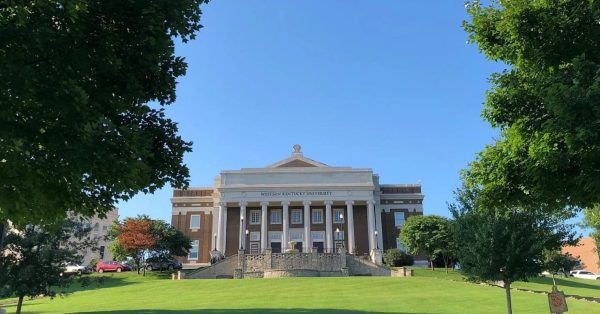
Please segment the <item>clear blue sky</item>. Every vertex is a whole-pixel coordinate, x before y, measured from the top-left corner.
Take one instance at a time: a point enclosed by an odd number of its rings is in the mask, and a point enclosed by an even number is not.
[[[242,1],[213,1],[204,7],[203,26],[195,41],[177,47],[177,54],[186,57],[189,72],[178,84],[176,103],[167,109],[168,115],[178,123],[183,137],[194,142],[193,151],[185,157],[191,176],[191,186],[211,186],[215,177],[222,170],[264,166],[289,156],[295,143],[301,143],[305,156],[333,166],[369,167],[379,174],[381,183],[422,183],[425,196],[424,209],[426,214],[448,215],[446,203],[452,200],[452,191],[460,185],[459,173],[497,133],[480,116],[488,75],[504,67],[485,59],[474,44],[466,44],[467,36],[460,23],[467,18],[463,1],[285,1],[246,0]],[[140,195],[128,202],[118,205],[122,218],[143,213],[170,221],[171,187],[150,195]]]

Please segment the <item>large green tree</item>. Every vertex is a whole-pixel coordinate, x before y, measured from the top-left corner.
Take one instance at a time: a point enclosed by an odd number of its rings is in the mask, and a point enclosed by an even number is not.
[[[80,253],[82,248],[90,246],[94,241],[89,237],[90,228],[86,227],[84,223],[71,220],[67,220],[57,228],[50,228],[46,229],[33,225],[28,225],[21,229],[10,229],[6,237],[4,250],[0,250],[0,297],[12,297],[16,296],[18,300],[16,312],[21,313],[24,296],[36,297],[40,295],[53,296],[57,294],[56,290],[69,286],[72,280],[71,276],[63,276],[64,265],[73,263],[80,263],[82,257]]]
[[[411,216],[402,227],[399,237],[402,243],[408,250],[412,254],[425,254],[431,265],[431,269],[434,270],[434,265],[433,261],[440,253],[444,259],[446,271],[448,271],[448,263],[451,256],[454,246],[451,223],[448,219],[440,216],[432,215],[427,216]]]
[[[126,200],[139,192],[150,193],[168,183],[180,187],[188,183],[188,169],[183,163],[183,153],[191,151],[191,144],[178,136],[176,123],[165,117],[163,106],[171,104],[176,100],[175,86],[178,78],[185,74],[187,66],[183,58],[175,55],[175,39],[186,42],[200,29],[201,5],[207,0],[156,0],[150,1],[92,0],[77,0],[59,1],[36,0],[32,1],[7,1],[0,3],[0,221],[10,220],[19,226],[28,223],[44,224],[63,219],[68,211],[86,216],[101,215],[111,209],[117,201]]]
[[[571,207],[585,208],[600,202],[600,105],[600,10],[600,0],[493,0],[484,5],[477,1],[466,5],[472,19],[464,24],[471,42],[476,44],[487,58],[507,65],[507,70],[490,76],[491,86],[486,95],[483,117],[494,127],[499,128],[501,135],[495,143],[485,148],[471,165],[466,176],[471,186],[482,188],[481,199],[489,205],[502,204],[509,206],[557,211]]]
[[[525,210],[516,208],[494,207],[484,207],[479,197],[479,191],[473,190],[460,190],[456,193],[457,201],[449,207],[455,221],[453,230],[456,243],[461,243],[457,248],[456,254],[462,270],[469,279],[484,281],[502,281],[505,289],[508,314],[512,313],[512,306],[510,288],[512,282],[519,280],[526,280],[530,277],[539,275],[546,267],[552,266],[547,260],[545,254],[549,251],[557,251],[565,244],[574,245],[576,241],[569,225],[564,224],[562,218],[554,215],[550,215],[543,210]]]
[[[584,224],[583,222],[584,227],[591,228],[590,237],[594,238],[596,252],[600,259],[600,205],[596,205],[593,207],[589,207],[584,210]],[[600,267],[600,260],[597,265]]]

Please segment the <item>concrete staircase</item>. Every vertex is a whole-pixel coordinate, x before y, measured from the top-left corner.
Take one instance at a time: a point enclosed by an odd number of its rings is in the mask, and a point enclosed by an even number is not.
[[[238,264],[238,255],[232,255],[210,266],[196,270],[190,273],[186,274],[186,279],[214,279],[227,278],[231,279],[234,275],[234,271]]]
[[[281,277],[331,276],[384,276],[401,277],[412,276],[412,270],[407,268],[402,268],[395,270],[384,266],[378,265],[363,257],[343,254],[339,257],[345,256],[345,263],[339,264],[341,272],[326,271],[321,274],[316,270],[317,275],[311,275],[307,273],[310,269],[303,267],[297,267],[277,269],[271,269],[272,263],[271,254],[267,254],[267,259],[262,258],[254,260],[255,267],[250,264],[243,274],[240,265],[244,263],[248,264],[247,256],[235,254],[208,267],[199,269],[186,274],[185,278],[190,279],[208,279],[231,278],[248,278]],[[289,256],[300,260],[302,256],[296,254],[296,256]],[[287,273],[282,275],[275,274],[279,271]],[[265,271],[271,275],[266,277]],[[268,267],[264,266],[264,262],[268,264]],[[257,258],[255,256],[250,258]],[[344,275],[344,268],[346,270]]]
[[[348,272],[350,276],[374,276],[401,277],[412,276],[412,270],[404,267],[398,270],[394,270],[385,266],[378,265],[374,263],[369,260],[359,256],[347,255],[346,258],[346,264],[348,268]]]

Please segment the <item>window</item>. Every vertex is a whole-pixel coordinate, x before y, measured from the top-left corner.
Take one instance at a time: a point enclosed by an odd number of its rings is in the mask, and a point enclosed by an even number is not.
[[[405,222],[405,217],[403,212],[394,212],[394,216],[395,224],[396,227],[401,227]]]
[[[108,226],[104,225],[102,228],[103,231],[107,231]]]
[[[302,211],[298,209],[294,210],[292,210],[292,214],[291,221],[292,224],[302,224]]]
[[[313,209],[312,212],[312,223],[315,224],[322,224],[323,222],[323,209]]]
[[[281,232],[269,232],[270,236],[270,241],[273,242],[281,242],[282,235]]]
[[[333,222],[336,223],[344,223],[343,213],[343,209],[334,209],[333,212]]]
[[[254,225],[259,224],[260,224],[261,213],[260,210],[251,210],[250,213],[250,224]]]
[[[344,231],[340,230],[339,232],[335,231],[334,232],[334,237],[335,241],[343,241],[344,239]]]
[[[324,242],[325,237],[325,233],[322,231],[312,231],[311,234],[311,240],[314,242]]]
[[[192,246],[188,256],[189,261],[190,260],[197,260],[198,258],[199,244],[199,240],[193,240],[192,242]]]
[[[200,227],[200,215],[191,215],[190,224],[190,229],[199,229]]]
[[[256,231],[252,231],[254,232],[250,232],[250,241],[260,241],[260,232]]]
[[[281,210],[272,210],[271,213],[271,224],[281,224],[282,218]]]
[[[302,231],[290,231],[290,236],[289,240],[291,241],[298,242],[302,242],[304,237],[304,235]]]

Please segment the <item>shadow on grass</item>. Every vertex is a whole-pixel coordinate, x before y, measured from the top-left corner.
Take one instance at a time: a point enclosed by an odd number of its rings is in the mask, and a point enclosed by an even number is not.
[[[557,286],[564,286],[576,288],[580,288],[597,290],[600,289],[600,286],[577,281],[570,280],[558,278],[555,278],[555,279]],[[541,284],[546,284],[550,286],[552,286],[552,279],[547,277],[536,277],[538,278],[533,278],[529,280],[529,282]]]
[[[124,278],[114,277],[110,275],[101,275],[92,277],[84,275],[83,278],[88,280],[79,281],[79,278],[74,278],[72,283],[68,287],[62,288],[55,287],[51,289],[57,294],[54,298],[70,297],[69,296],[74,293],[84,291],[88,291],[127,285],[136,283],[127,281]],[[0,301],[0,307],[7,309],[13,306],[16,308],[17,300],[16,296]],[[50,297],[43,297],[33,298],[25,297],[24,302],[24,308],[29,301],[46,299]]]
[[[239,314],[262,313],[268,314],[283,313],[301,314],[304,313],[325,313],[329,314],[338,313],[361,314],[369,313],[380,314],[390,314],[394,313],[396,314],[401,313],[424,314],[426,313],[410,312],[379,312],[355,310],[331,309],[304,309],[294,308],[292,309],[201,309],[179,310],[153,309],[128,310],[124,311],[104,311],[82,312],[76,312],[79,313],[114,314],[131,314],[135,313],[146,314],[157,314],[161,313],[170,314],[199,313],[207,314],[228,313]],[[427,313],[430,314],[436,314],[434,313]]]

